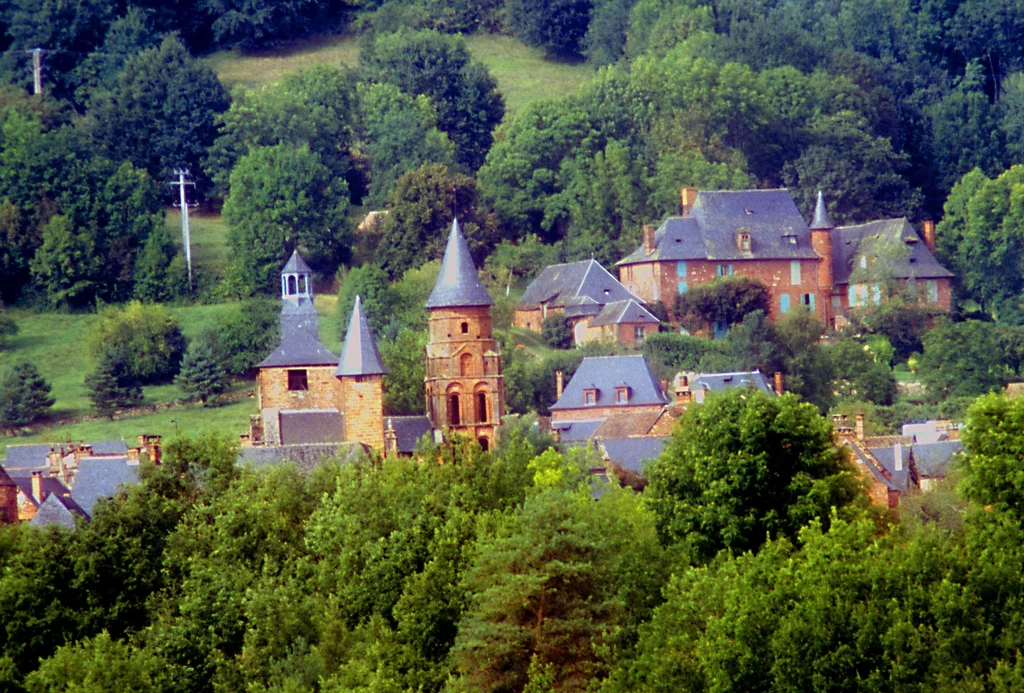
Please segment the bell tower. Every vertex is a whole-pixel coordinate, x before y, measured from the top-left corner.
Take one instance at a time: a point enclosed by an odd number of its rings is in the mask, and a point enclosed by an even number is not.
[[[318,328],[317,315],[313,301],[312,278],[312,271],[296,249],[281,271],[281,282],[282,308],[280,320],[280,328],[282,341],[296,330],[303,330],[318,339]]]
[[[453,221],[438,280],[427,302],[429,339],[426,349],[426,374],[425,381],[427,413],[433,427],[437,429],[449,429],[476,438],[486,450],[493,448],[504,411],[503,379],[499,349],[492,335],[490,306],[494,303],[480,281],[466,242],[457,221]]]

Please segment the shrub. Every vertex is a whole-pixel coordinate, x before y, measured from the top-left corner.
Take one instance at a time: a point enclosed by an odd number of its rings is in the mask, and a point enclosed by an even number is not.
[[[93,354],[99,357],[106,350],[123,354],[128,374],[140,383],[145,384],[168,380],[177,373],[186,347],[186,341],[173,316],[162,305],[146,305],[134,300],[121,308],[110,307],[102,310],[90,337]]]
[[[543,340],[550,346],[559,349],[565,349],[571,347],[573,343],[573,337],[572,330],[568,322],[561,314],[557,315],[551,315],[543,319],[541,332]]]

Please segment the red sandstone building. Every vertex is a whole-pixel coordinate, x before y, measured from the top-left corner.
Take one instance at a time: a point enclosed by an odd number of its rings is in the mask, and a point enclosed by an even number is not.
[[[952,274],[934,258],[934,224],[925,221],[923,239],[905,219],[882,220],[854,226],[834,227],[820,192],[813,221],[809,226],[799,212],[788,190],[704,191],[688,188],[682,190],[682,214],[667,218],[659,227],[645,226],[642,246],[618,263],[621,284],[646,302],[662,301],[671,310],[678,296],[693,287],[726,276],[745,276],[765,284],[771,295],[772,318],[802,307],[813,312],[830,327],[845,319],[847,309],[882,300],[884,281],[891,280],[907,289],[920,303],[946,312],[950,306]]]

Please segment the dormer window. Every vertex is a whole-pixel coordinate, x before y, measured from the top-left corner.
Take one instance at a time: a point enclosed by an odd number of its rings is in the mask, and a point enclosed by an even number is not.
[[[598,392],[596,388],[588,388],[584,390],[584,402],[585,406],[596,406],[597,400]]]
[[[751,238],[749,230],[745,229],[742,229],[738,232],[736,241],[737,247],[740,251],[747,252],[751,251]]]
[[[630,388],[628,387],[616,387],[616,404],[626,404],[629,402]]]
[[[782,237],[784,241],[789,243],[791,245],[797,245],[797,239],[796,235],[792,234],[784,234]]]

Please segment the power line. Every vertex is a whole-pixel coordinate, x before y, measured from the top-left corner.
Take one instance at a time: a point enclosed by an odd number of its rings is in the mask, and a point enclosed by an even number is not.
[[[168,184],[178,186],[180,191],[180,203],[182,219],[182,230],[183,244],[187,266],[189,286],[191,291],[192,285],[192,265],[188,211],[189,206],[187,202],[186,190],[186,186],[190,185],[194,186],[194,183],[186,180],[190,172],[186,169],[178,169],[173,172],[178,176],[178,181],[172,181]]]

